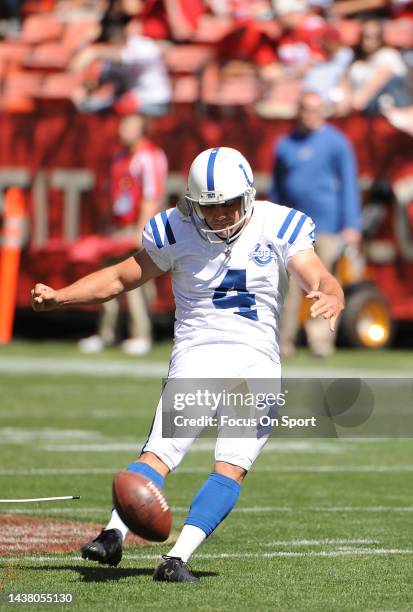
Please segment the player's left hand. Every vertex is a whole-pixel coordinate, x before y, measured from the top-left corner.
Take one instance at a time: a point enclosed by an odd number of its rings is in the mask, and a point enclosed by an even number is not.
[[[315,300],[310,309],[310,314],[311,318],[324,317],[322,318],[330,320],[330,330],[334,332],[337,319],[341,312],[344,308],[344,304],[335,296],[326,294],[320,291],[312,291],[306,295],[307,299]]]

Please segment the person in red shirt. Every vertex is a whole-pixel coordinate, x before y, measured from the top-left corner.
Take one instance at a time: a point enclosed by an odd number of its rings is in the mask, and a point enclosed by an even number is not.
[[[143,35],[151,38],[163,40],[186,41],[192,39],[196,30],[199,19],[205,11],[204,3],[200,0],[147,0],[143,3],[142,10],[138,15],[143,27]]]
[[[143,228],[146,222],[161,210],[164,196],[167,170],[167,160],[164,152],[145,135],[146,118],[141,115],[129,115],[122,118],[119,124],[119,135],[122,147],[114,156],[110,170],[110,193],[112,205],[112,225],[109,232],[114,239],[129,240],[135,244],[135,250],[140,248]],[[148,293],[144,294],[141,287],[127,294],[128,318],[128,328],[129,336],[122,344],[122,349],[129,354],[142,355],[151,349],[151,327],[147,307]],[[120,305],[116,299],[103,304],[98,333],[79,342],[79,349],[83,352],[91,353],[101,351],[105,346],[114,344],[116,339],[116,328]]]
[[[277,17],[280,25],[282,29],[282,33],[277,43],[278,61],[291,72],[295,72],[300,76],[304,75],[308,67],[321,61],[326,57],[324,52],[320,45],[319,35],[325,29],[326,21],[319,15],[314,13],[308,12],[306,3],[299,0],[292,2],[289,0],[276,0],[275,5]]]

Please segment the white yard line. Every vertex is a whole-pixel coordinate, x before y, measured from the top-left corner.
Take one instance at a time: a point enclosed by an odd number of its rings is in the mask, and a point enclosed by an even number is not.
[[[349,441],[345,441],[341,440],[339,445],[336,440],[332,441],[314,441],[300,440],[290,441],[275,440],[269,441],[265,448],[266,453],[272,452],[295,453],[329,454],[331,455],[342,454],[351,449],[353,440]],[[109,439],[105,441],[65,443],[48,443],[42,442],[40,449],[49,452],[71,452],[102,453],[124,451],[136,452],[143,444],[141,441],[112,441]],[[190,452],[192,453],[209,452],[215,449],[216,441],[215,439],[207,441],[205,440],[195,443]],[[10,444],[14,443],[10,436],[6,439]],[[0,428],[0,440],[2,436],[2,431]],[[17,432],[17,442],[19,437]],[[100,434],[100,438],[104,437]]]
[[[0,372],[15,374],[31,373],[37,374],[72,375],[83,375],[147,378],[157,378],[167,375],[168,362],[158,362],[134,361],[83,359],[56,357],[0,357]],[[410,372],[401,373],[400,370],[378,370],[368,369],[362,370],[355,368],[304,367],[288,366],[283,366],[283,376],[293,378],[309,377],[316,378],[411,378]]]
[[[349,549],[326,551],[273,551],[265,553],[253,553],[249,552],[241,553],[233,553],[195,554],[194,559],[205,560],[209,559],[213,560],[220,559],[242,559],[286,558],[325,557],[373,556],[378,555],[413,555],[413,549],[409,548],[405,549],[369,548],[349,548]],[[66,555],[50,556],[23,555],[21,556],[4,556],[2,560],[3,565],[13,561],[33,562],[36,563],[43,562],[47,563],[54,562],[66,562],[88,564],[83,559]],[[127,561],[152,561],[161,560],[161,555],[160,554],[124,555],[123,559]]]
[[[44,444],[50,444],[51,441],[59,445],[63,441],[76,440],[79,446],[91,444],[93,442],[106,440],[106,436],[98,431],[78,429],[74,430],[61,428],[46,428],[32,429],[16,427],[2,427],[0,430],[0,444],[21,444],[25,445],[29,443],[36,443],[40,442]]]
[[[60,453],[80,452],[85,453],[104,453],[124,451],[127,452],[136,452],[143,444],[131,442],[121,442],[117,443],[103,442],[102,443],[72,444],[42,444],[40,449],[47,452]],[[210,445],[199,448],[195,447],[191,450],[191,454],[196,453],[211,452],[215,447],[215,443]],[[301,448],[301,452],[311,452],[318,454],[320,451],[316,448],[312,451],[311,451],[309,447],[305,450]],[[267,448],[265,452],[280,452],[280,448],[276,449]],[[335,452],[327,450],[325,454],[332,454]],[[297,452],[287,448],[285,452]],[[337,454],[345,450],[338,450]]]
[[[253,507],[244,507],[234,508],[233,513],[261,514],[272,513],[295,513],[304,512],[319,513],[323,512],[332,513],[413,513],[413,506],[305,506],[255,506]],[[33,514],[80,515],[89,515],[105,513],[109,515],[110,509],[110,505],[101,507],[91,507],[71,506],[70,508],[56,507],[37,507],[17,508],[10,504],[10,507],[2,506],[2,514],[13,515],[18,514],[29,515]],[[185,513],[189,510],[187,506],[172,508],[173,513]]]
[[[380,555],[413,554],[413,549],[388,549],[380,548],[376,549],[372,548],[351,548],[343,550],[323,551],[310,551],[306,552],[290,551],[274,551],[266,553],[218,553],[217,555],[211,554],[203,554],[198,555],[199,558],[209,559],[220,558],[224,559],[225,558],[263,558],[286,557],[331,557],[369,555]],[[193,558],[198,557],[195,554]],[[140,557],[136,556],[137,560]]]
[[[253,467],[250,473],[270,472],[274,474],[283,473],[363,473],[409,473],[413,472],[413,465],[397,466],[370,466],[365,466],[290,466],[267,466]],[[207,468],[195,467],[183,467],[178,469],[176,473],[204,473]]]
[[[270,472],[276,475],[280,473],[289,473],[293,474],[298,473],[413,473],[413,465],[405,465],[403,466],[297,466],[293,467],[285,466],[264,466],[252,468],[251,472],[254,473]],[[19,476],[34,475],[39,476],[62,475],[97,475],[114,474],[125,467],[111,467],[109,468],[44,468],[12,469],[0,469],[0,476]],[[204,467],[180,467],[171,475],[187,474],[208,473],[209,466]]]
[[[326,539],[312,540],[307,539],[297,540],[279,540],[263,543],[264,547],[277,546],[308,546],[331,545],[339,545],[343,544],[348,545],[371,544],[379,544],[379,542],[374,540],[362,539],[334,539],[324,538]]]
[[[91,443],[85,444],[64,444],[56,445],[42,444],[40,448],[43,451],[57,453],[80,453],[78,452],[87,453],[99,453],[122,452],[127,452],[136,453],[142,446],[137,443],[125,442],[114,443],[106,442],[98,444]]]
[[[123,468],[115,467],[109,468],[43,468],[13,469],[0,469],[0,476],[16,476],[20,475],[25,476],[29,475],[36,476],[66,475],[89,475],[114,474]]]
[[[54,358],[36,357],[0,357],[0,372],[14,374],[80,375],[106,377],[110,376],[117,377],[156,378],[166,376],[168,369],[168,362],[112,361],[103,361],[91,359],[69,359],[58,357]]]
[[[21,514],[25,515],[40,514],[51,514],[62,515],[66,514],[73,515],[95,515],[102,513],[110,514],[110,506],[108,505],[107,507],[93,508],[44,508],[44,509],[29,507],[25,509],[21,508],[16,508],[2,507],[2,514],[9,515],[14,515]]]

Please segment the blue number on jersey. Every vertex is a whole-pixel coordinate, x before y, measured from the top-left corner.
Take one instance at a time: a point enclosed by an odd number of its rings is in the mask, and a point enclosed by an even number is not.
[[[246,282],[246,269],[230,269],[226,274],[220,286],[215,289],[212,301],[216,308],[223,309],[239,307],[239,310],[234,313],[247,318],[251,320],[258,321],[257,310],[250,307],[256,304],[255,295],[247,291]],[[236,295],[226,295],[231,291],[236,292]]]

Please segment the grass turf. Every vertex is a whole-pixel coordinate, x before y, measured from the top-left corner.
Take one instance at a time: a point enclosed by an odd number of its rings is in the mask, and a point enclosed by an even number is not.
[[[412,445],[411,440],[273,440],[256,463],[255,471],[248,476],[237,508],[191,561],[194,571],[203,577],[199,585],[158,584],[150,579],[159,555],[168,549],[161,545],[128,549],[119,569],[102,567],[80,560],[78,553],[3,557],[0,561],[0,592],[75,593],[75,603],[66,608],[79,610],[102,609],[108,605],[114,610],[225,610],[229,609],[355,611],[410,610],[413,606],[412,550],[413,476]],[[159,379],[56,375],[23,373],[17,370],[15,374],[0,373],[0,489],[2,498],[81,494],[80,502],[26,506],[23,511],[36,517],[106,522],[111,504],[110,486],[113,473],[127,464],[146,435],[160,390]],[[212,465],[212,440],[204,441],[185,458],[180,469],[168,479],[165,490],[174,510],[174,530],[182,526],[187,506]],[[359,368],[409,372],[413,364],[412,352],[398,351],[375,353],[343,351],[322,364],[302,351],[289,363],[303,367]],[[0,349],[0,358],[32,356],[81,359],[73,346],[59,343],[17,343]],[[169,343],[157,346],[148,359],[161,362],[168,358]],[[114,348],[96,357],[97,363],[111,359],[130,360]],[[8,506],[10,512],[21,512],[23,506]]]

